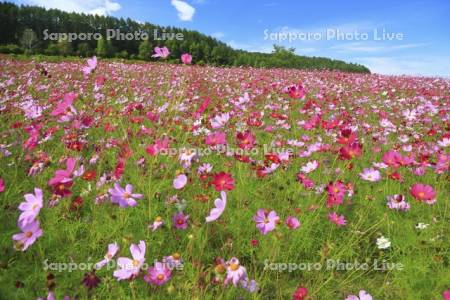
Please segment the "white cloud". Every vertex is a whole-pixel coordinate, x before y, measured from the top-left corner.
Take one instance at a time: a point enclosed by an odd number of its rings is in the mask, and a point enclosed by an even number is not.
[[[435,76],[441,76],[446,77],[450,76],[450,71],[448,67],[450,64],[450,56],[392,56],[388,57],[376,56],[372,56],[368,57],[361,57],[353,59],[354,62],[363,64],[369,68],[374,73],[393,75],[412,75]]]
[[[177,10],[179,19],[183,21],[191,21],[195,13],[195,8],[183,1],[177,0],[171,0],[171,3],[175,8]]]
[[[229,41],[226,43],[231,47],[235,49],[239,49],[244,50],[251,52],[271,53],[273,49],[273,46],[271,45],[260,45],[244,43],[236,42],[233,40]]]
[[[112,13],[121,9],[121,5],[117,1],[113,0],[24,0],[23,3],[33,5],[44,7],[49,9],[52,8],[58,9],[69,12],[74,12],[90,14],[106,15],[110,15]]]

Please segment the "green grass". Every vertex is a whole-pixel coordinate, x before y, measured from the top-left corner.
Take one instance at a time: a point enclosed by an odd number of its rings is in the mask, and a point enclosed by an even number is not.
[[[307,158],[294,158],[288,165],[261,179],[250,166],[225,156],[213,155],[200,159],[214,165],[213,171],[231,172],[237,187],[228,193],[228,205],[218,221],[208,224],[203,222],[219,193],[194,176],[189,176],[193,180],[181,191],[174,190],[171,184],[176,172],[181,168],[176,159],[162,156],[150,157],[145,152],[145,146],[153,142],[153,137],[136,135],[141,124],[132,124],[122,112],[124,105],[115,103],[122,97],[132,100],[151,97],[160,106],[167,100],[168,85],[156,88],[158,80],[168,81],[174,70],[156,74],[165,68],[150,63],[132,71],[119,65],[114,67],[101,65],[97,72],[109,77],[102,91],[107,97],[102,103],[93,101],[93,78],[88,81],[86,91],[80,94],[75,103],[78,111],[90,111],[104,104],[112,109],[112,114],[102,119],[99,124],[110,122],[118,125],[115,132],[104,132],[101,127],[87,129],[87,146],[79,153],[65,148],[60,140],[64,131],[58,130],[53,139],[38,145],[34,152],[41,151],[50,155],[51,164],[35,177],[26,176],[30,165],[21,146],[28,136],[23,129],[9,129],[15,121],[27,122],[18,109],[0,113],[2,120],[0,127],[2,144],[17,143],[9,148],[13,155],[0,158],[0,177],[6,181],[6,189],[0,196],[0,299],[28,299],[47,295],[46,278],[50,272],[55,276],[55,293],[58,299],[66,295],[96,299],[237,299],[289,299],[298,285],[307,286],[311,299],[342,299],[364,288],[376,299],[439,299],[449,283],[449,195],[448,174],[437,175],[429,168],[424,176],[418,178],[405,168],[399,170],[406,180],[402,183],[387,178],[384,173],[381,182],[369,183],[359,178],[358,173],[375,161],[396,142],[395,135],[380,153],[372,153],[370,149],[377,144],[365,139],[363,156],[352,161],[353,169],[347,169],[349,162],[336,159],[336,153],[318,152]],[[43,207],[38,218],[45,233],[25,252],[14,251],[11,236],[18,232],[16,221],[19,215],[17,208],[25,193],[31,193],[35,187],[43,188],[46,202],[52,195],[47,184],[55,170],[64,167],[57,161],[63,156],[81,156],[88,160],[94,152],[94,145],[102,148],[100,161],[93,167],[97,172],[97,178],[105,171],[113,169],[117,160],[118,148],[105,148],[102,140],[112,138],[128,143],[133,152],[127,163],[121,184],[132,183],[135,192],[145,195],[135,208],[120,209],[107,201],[99,206],[94,203],[95,197],[109,188],[111,183],[97,190],[91,181],[92,191],[83,195],[84,203],[79,211],[70,210],[70,201],[88,187],[88,182],[78,178],[72,188],[73,195],[51,208]],[[149,264],[175,252],[181,253],[185,269],[173,273],[172,279],[163,287],[152,287],[141,279],[119,282],[112,276],[113,270],[102,269],[96,273],[102,280],[100,285],[90,292],[80,283],[86,270],[69,272],[44,271],[44,262],[94,263],[101,260],[109,243],[116,241],[120,247],[119,256],[129,257],[129,245],[144,240],[147,245],[146,259]],[[322,165],[309,176],[318,185],[339,179],[355,186],[355,195],[336,210],[345,216],[349,225],[339,228],[329,222],[325,205],[326,195],[305,190],[295,179],[300,166],[315,158]],[[181,79],[175,90],[182,91],[170,100],[169,112],[163,115],[161,126],[145,120],[144,124],[154,130],[156,138],[165,132],[172,138],[171,147],[202,145],[204,137],[193,137],[182,126],[189,116],[172,110],[175,104],[184,100],[192,83],[203,78],[201,72],[212,73],[213,69],[199,69],[191,73],[180,74]],[[251,294],[242,289],[212,284],[215,257],[227,259],[236,256],[247,269],[250,278],[256,278],[261,292]],[[62,80],[65,73],[59,64],[45,63],[53,78],[49,79],[33,75],[34,82],[27,92],[43,105],[55,89],[77,91],[83,81],[81,74],[69,68],[71,85]],[[258,232],[251,218],[259,208],[274,209],[283,221],[289,215],[296,215],[302,223],[298,230],[290,231],[281,223],[275,231],[263,236]],[[313,139],[320,135],[325,142],[333,142],[321,129],[309,133],[297,126],[296,121],[305,117],[297,111],[304,104],[292,102],[288,113],[291,130],[277,130],[282,139],[297,138],[308,133]],[[327,260],[367,263],[371,266],[374,260],[403,264],[402,270],[326,270]],[[190,227],[184,231],[172,229],[169,221],[176,208],[165,203],[166,198],[175,194],[187,201],[186,213],[190,215]],[[418,181],[432,185],[438,193],[438,202],[432,206],[420,203],[409,196],[408,188]],[[265,260],[276,263],[321,263],[322,270],[282,272],[265,269]],[[388,210],[385,196],[397,193],[406,194],[412,209],[405,213]],[[11,65],[2,65],[1,81],[31,71],[35,66],[25,60]],[[271,144],[275,136],[259,129],[252,129],[257,135],[258,147]],[[376,238],[382,235],[389,238],[393,244],[386,252],[376,248]],[[166,226],[152,233],[147,227],[158,215],[166,221]],[[27,81],[18,77],[15,83],[0,91],[3,98]],[[379,95],[366,90],[361,92],[369,98],[371,103],[383,105]],[[356,118],[377,127],[378,116],[373,114]],[[285,75],[292,83],[297,76],[312,77],[311,73],[298,72]],[[356,96],[348,96],[341,101],[350,109]],[[57,125],[46,111],[45,128]],[[134,163],[142,156],[146,157],[144,168],[137,168]],[[423,232],[415,229],[417,222],[431,224]],[[233,145],[235,133],[231,128],[227,130],[228,142]],[[200,194],[208,195],[209,200],[206,204],[195,199]],[[411,91],[398,89],[395,98],[401,98]],[[238,92],[239,81],[230,79],[229,85]],[[260,109],[272,101],[264,98],[256,106]],[[37,91],[38,84],[50,84],[49,90]],[[210,85],[222,85],[202,82],[210,92],[215,90]],[[130,86],[133,80],[138,82],[139,89]],[[215,96],[215,104],[227,99]],[[267,116],[271,111],[266,111],[265,122],[274,122]],[[207,91],[201,89],[194,92],[203,96]],[[253,239],[259,240],[257,247],[250,245]],[[311,86],[309,95],[313,95],[317,87]],[[113,70],[118,73],[117,78],[111,80]],[[148,94],[141,91],[146,87],[152,88]],[[340,168],[343,172],[336,176],[335,168]],[[310,210],[311,205],[317,205],[317,210]],[[262,161],[263,155],[252,157]],[[15,288],[17,281],[24,287]],[[248,78],[251,72],[242,71]],[[232,119],[233,126],[240,120]],[[188,111],[196,110],[194,104]]]

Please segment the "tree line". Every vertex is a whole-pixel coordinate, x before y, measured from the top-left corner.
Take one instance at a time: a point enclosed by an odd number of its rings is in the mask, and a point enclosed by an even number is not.
[[[94,55],[107,58],[114,58],[152,60],[151,56],[155,46],[166,47],[172,52],[167,60],[174,63],[179,62],[181,54],[186,53],[191,54],[193,63],[220,66],[239,66],[291,68],[306,69],[325,69],[369,73],[369,69],[362,65],[320,57],[310,57],[295,55],[295,49],[274,45],[273,53],[260,53],[234,49],[219,40],[196,31],[172,27],[164,27],[148,23],[135,22],[129,18],[119,18],[79,13],[70,13],[55,9],[47,9],[37,6],[17,5],[7,2],[0,2],[0,49],[0,53],[29,54],[37,54],[88,57]],[[148,34],[148,39],[107,39],[107,29],[116,29],[122,34],[144,32]],[[79,34],[77,39],[59,38],[55,40],[51,33],[91,33],[90,38]],[[173,34],[164,40],[156,40],[164,33]],[[175,39],[175,34],[182,34],[182,40]]]

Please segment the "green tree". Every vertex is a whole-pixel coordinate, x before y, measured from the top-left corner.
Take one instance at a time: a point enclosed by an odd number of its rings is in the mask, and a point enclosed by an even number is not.
[[[150,40],[144,40],[140,43],[139,48],[139,52],[138,57],[143,60],[150,60],[152,53],[152,46],[149,41]]]
[[[72,46],[71,42],[68,41],[68,39],[60,39],[58,42],[57,47],[58,45],[58,50],[59,54],[63,56],[67,56],[72,54]]]
[[[21,45],[28,50],[31,51],[38,41],[36,33],[31,29],[30,28],[26,28],[23,32],[20,41]]]
[[[100,57],[111,57],[112,53],[113,55],[113,50],[112,45],[110,40],[107,40],[102,37],[102,38],[99,39],[97,43],[96,54]]]

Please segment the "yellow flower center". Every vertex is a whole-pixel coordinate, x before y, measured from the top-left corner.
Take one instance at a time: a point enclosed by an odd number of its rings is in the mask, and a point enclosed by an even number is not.
[[[234,271],[238,270],[239,266],[240,265],[236,264],[232,263],[230,266],[230,268],[233,272]]]

